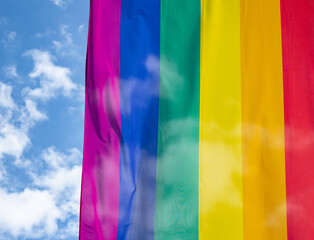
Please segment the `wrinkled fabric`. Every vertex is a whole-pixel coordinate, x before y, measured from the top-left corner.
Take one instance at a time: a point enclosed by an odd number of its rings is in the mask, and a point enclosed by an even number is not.
[[[312,0],[97,0],[91,0],[86,66],[86,92],[83,166],[80,219],[80,240],[166,240],[170,239],[261,240],[314,240],[314,159],[314,93],[313,89],[314,71],[314,4]]]

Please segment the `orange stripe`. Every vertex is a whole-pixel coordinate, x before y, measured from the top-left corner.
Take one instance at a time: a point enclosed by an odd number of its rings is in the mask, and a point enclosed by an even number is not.
[[[241,53],[242,75],[242,110],[243,132],[243,189],[244,197],[243,201],[244,211],[244,239],[253,240],[266,239],[282,240],[287,239],[286,214],[285,168],[284,118],[283,103],[282,51],[281,46],[280,0],[241,0]]]

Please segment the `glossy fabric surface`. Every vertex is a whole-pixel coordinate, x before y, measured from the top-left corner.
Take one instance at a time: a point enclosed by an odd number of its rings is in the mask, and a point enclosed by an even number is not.
[[[313,109],[314,103],[314,6],[313,1],[297,1],[281,0],[282,36],[283,68],[285,128],[286,156],[287,219],[288,235],[288,239],[300,239],[309,240],[314,238],[314,209],[313,205],[314,195],[314,176],[313,172],[314,166],[314,152],[313,139],[314,113]]]
[[[280,19],[280,2],[271,0],[259,0],[255,1],[241,0],[241,41],[242,93],[242,116],[243,122],[242,126],[243,136],[243,201],[244,239],[286,239],[287,232],[286,225],[285,162],[284,121],[282,62]],[[269,224],[272,220],[276,224]]]
[[[121,79],[120,89],[121,95],[121,144],[120,167],[120,187],[119,218],[118,239],[153,239],[153,232],[149,230],[154,229],[154,208],[150,207],[155,205],[155,183],[156,167],[157,145],[157,128],[155,127],[158,123],[159,85],[159,45],[160,0],[143,1],[139,0],[135,1],[122,0],[121,5],[121,52],[120,57]]]
[[[200,5],[198,1],[182,0],[161,0],[161,38],[160,61],[160,92],[158,134],[158,155],[157,162],[156,185],[155,225],[154,238],[159,240],[168,239],[196,239],[198,235],[198,174],[199,168],[198,163],[199,121],[199,114],[200,52]]]
[[[120,115],[120,10],[121,6],[119,1],[113,0],[105,1],[91,1],[89,30],[86,67],[86,92],[84,146],[82,184],[80,226],[80,239],[99,239],[104,240],[117,238],[118,221],[119,211],[119,191],[120,181],[119,177],[120,161],[121,118]]]
[[[199,217],[199,239],[208,239],[208,235],[217,240],[232,239],[237,240],[243,238],[243,230],[242,155],[241,106],[240,27],[240,1],[230,0],[223,1],[217,0],[202,0],[201,54],[201,64],[200,131],[200,152],[199,156],[200,168],[199,196],[200,200]]]
[[[84,146],[80,224],[80,240],[175,240],[179,239],[252,240],[314,240],[314,160],[314,98],[314,1],[307,0],[90,0],[90,17],[86,67],[86,88]]]

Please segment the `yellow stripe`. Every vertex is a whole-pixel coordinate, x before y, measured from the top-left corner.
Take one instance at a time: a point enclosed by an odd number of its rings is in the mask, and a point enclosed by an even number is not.
[[[240,24],[240,0],[201,0],[201,84],[200,111],[199,176],[199,239],[234,240],[243,239],[242,167],[241,89]]]
[[[272,240],[286,239],[286,210],[284,138],[283,89],[282,66],[281,39],[280,12],[280,0],[241,0],[241,44],[242,88],[243,150],[243,187],[244,197],[243,201],[244,211],[244,240]]]

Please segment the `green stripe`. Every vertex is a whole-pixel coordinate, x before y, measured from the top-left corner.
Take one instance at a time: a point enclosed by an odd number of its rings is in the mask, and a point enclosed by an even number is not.
[[[200,83],[200,1],[182,0],[161,0],[160,71],[159,129],[158,134],[158,150],[156,176],[156,191],[154,233],[154,240],[177,239],[198,239],[198,220],[199,144],[199,105]]]

